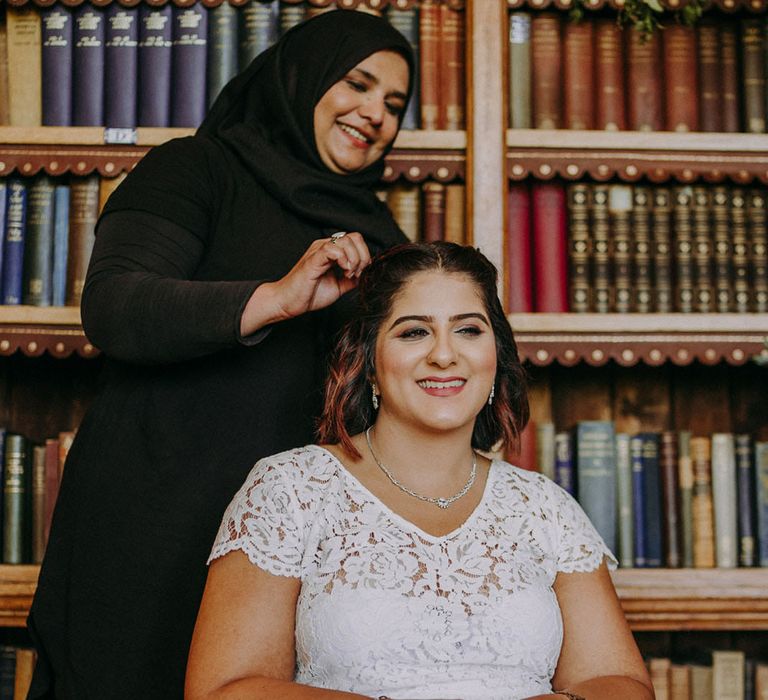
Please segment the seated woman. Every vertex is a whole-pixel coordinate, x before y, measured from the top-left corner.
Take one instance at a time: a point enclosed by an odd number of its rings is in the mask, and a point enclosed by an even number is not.
[[[529,417],[525,382],[513,335],[496,294],[497,271],[478,250],[447,243],[401,245],[379,256],[362,274],[359,290],[361,314],[344,329],[326,388],[326,407],[319,431],[321,444],[294,449],[259,461],[226,512],[212,552],[208,579],[193,639],[187,673],[187,698],[460,698],[464,700],[516,700],[522,698],[652,699],[651,684],[618,602],[606,567],[616,562],[576,501],[547,478],[480,455],[500,442],[515,442]]]

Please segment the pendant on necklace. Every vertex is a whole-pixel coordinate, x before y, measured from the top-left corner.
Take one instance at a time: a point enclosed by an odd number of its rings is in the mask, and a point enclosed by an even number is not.
[[[449,507],[450,503],[447,499],[443,498],[438,498],[436,502],[439,507],[443,509],[447,509]]]

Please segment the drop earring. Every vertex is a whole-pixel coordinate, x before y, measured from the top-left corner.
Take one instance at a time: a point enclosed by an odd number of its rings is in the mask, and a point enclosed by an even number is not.
[[[491,391],[487,402],[489,406],[492,405],[495,394],[495,385],[496,384],[492,385]]]
[[[378,396],[376,391],[376,387],[375,383],[371,382],[372,396],[372,403],[374,410],[378,410],[379,406],[379,401]]]

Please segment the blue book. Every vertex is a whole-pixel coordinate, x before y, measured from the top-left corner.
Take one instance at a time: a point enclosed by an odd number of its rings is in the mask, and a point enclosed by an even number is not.
[[[641,439],[641,450],[640,455],[642,474],[642,508],[644,512],[644,541],[645,567],[661,567],[663,560],[662,531],[662,509],[660,467],[660,435],[652,432],[643,432],[634,437]],[[635,506],[639,505],[635,498]]]
[[[412,78],[414,83],[411,98],[402,120],[402,128],[410,130],[418,129],[420,125],[419,103],[420,103],[418,70],[419,64],[419,22],[418,9],[414,7],[406,9],[401,9],[391,6],[387,14],[387,18],[392,26],[399,31],[407,39],[413,50],[416,70]]]
[[[104,10],[95,7],[87,2],[74,9],[73,46],[73,67],[72,84],[73,88],[72,123],[77,126],[103,126],[104,70],[104,43],[105,33]]]
[[[639,436],[632,436],[630,440],[630,449],[632,492],[634,566],[640,568],[647,566],[644,498],[645,486],[643,472],[643,439]]]
[[[754,444],[755,468],[756,512],[757,516],[756,523],[758,547],[758,564],[762,567],[768,567],[768,441],[757,441]]]
[[[279,3],[279,10],[278,29],[281,36],[292,28],[306,19],[306,8],[303,3],[295,5],[291,4]]]
[[[133,129],[137,124],[137,78],[139,10],[135,7],[125,7],[119,3],[114,2],[105,8],[105,37],[104,120],[107,127]]]
[[[274,44],[277,40],[279,32],[279,3],[275,0],[264,2],[260,0],[252,0],[239,11],[239,43],[238,58],[239,70],[245,69],[256,56]]]
[[[73,21],[71,9],[59,3],[40,9],[42,22],[42,46],[41,51],[42,73],[42,124],[46,126],[69,126],[72,122],[72,79]]]
[[[757,548],[755,518],[756,514],[755,479],[755,466],[752,452],[752,437],[747,434],[737,434],[735,438],[735,449],[737,480],[737,488],[738,546],[739,566],[746,567],[757,566]]]
[[[5,484],[5,445],[7,430],[5,427],[0,426],[0,485]],[[4,498],[0,498],[0,542],[3,542],[2,535],[4,519]]]
[[[5,238],[5,234],[7,219],[7,192],[8,188],[6,178],[0,178],[0,286],[2,283],[3,251],[3,246],[2,244]]]
[[[66,184],[60,184],[55,187],[54,202],[53,257],[52,282],[52,305],[57,306],[64,306],[66,302],[66,294],[69,224],[70,187]]]
[[[48,175],[41,175],[34,179],[28,189],[26,227],[24,255],[24,268],[22,298],[22,304],[38,306],[50,306],[52,302],[52,278],[54,211],[54,182]]]
[[[165,127],[170,126],[171,72],[172,50],[172,8],[170,3],[160,7],[151,7],[142,3],[139,12],[138,81],[138,124],[142,126]]]
[[[562,488],[571,495],[575,497],[576,489],[574,467],[572,438],[570,433],[566,432],[559,432],[555,434],[555,456],[554,481]]]
[[[576,464],[578,501],[612,553],[616,551],[617,517],[617,501],[615,440],[614,427],[612,421],[579,421],[576,428]]]
[[[8,187],[6,211],[6,229],[3,241],[2,292],[2,304],[9,305],[20,305],[22,297],[24,249],[26,226],[27,189],[26,183],[22,178],[13,177],[8,180]]]
[[[174,6],[172,10],[173,22],[172,69],[171,94],[171,127],[197,127],[202,122],[206,109],[206,72],[208,23],[208,10],[199,2],[189,7],[180,7]]]
[[[228,2],[224,2],[209,11],[209,35],[207,59],[207,103],[209,108],[218,96],[221,90],[238,71],[238,17],[239,11]]]

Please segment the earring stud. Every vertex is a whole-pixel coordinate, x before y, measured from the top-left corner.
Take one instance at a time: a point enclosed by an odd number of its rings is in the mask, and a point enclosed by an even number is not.
[[[372,398],[372,403],[374,410],[378,410],[379,404],[378,396],[376,392],[376,387],[375,383],[371,382]]]
[[[491,391],[487,402],[489,406],[492,405],[495,394],[495,385],[492,385]]]

